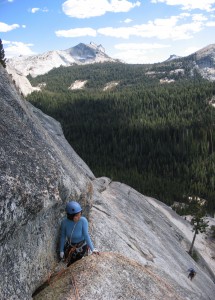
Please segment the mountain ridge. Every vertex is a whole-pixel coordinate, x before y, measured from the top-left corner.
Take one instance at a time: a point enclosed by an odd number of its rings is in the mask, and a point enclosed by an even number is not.
[[[53,69],[58,68],[62,66],[67,67],[78,65],[84,65],[100,63],[124,63],[107,55],[102,45],[97,45],[91,42],[89,45],[82,43],[68,49],[64,50],[49,51],[41,54],[30,56],[24,56],[11,58],[6,61],[7,67],[6,66],[7,71],[12,77],[19,91],[25,96],[26,96],[34,91],[39,91],[41,87],[32,87],[30,83],[26,77],[30,74],[33,78],[47,73]],[[178,72],[178,64],[184,60],[189,61],[189,67],[192,73],[196,71],[204,78],[211,81],[215,81],[215,44],[211,44],[185,57],[180,57],[176,55],[172,55],[164,62],[153,64],[149,64],[149,66],[169,64],[170,63],[175,63],[175,66],[172,66],[172,72]],[[163,83],[172,82],[163,78]]]
[[[29,56],[21,56],[13,58],[7,59],[7,64],[11,68],[13,67],[16,71],[25,76],[30,75],[33,77],[44,74],[54,68],[61,66],[70,66],[74,64],[81,64],[79,65],[88,64],[102,62],[113,62],[118,60],[113,59],[106,54],[104,49],[101,45],[97,45],[93,43],[88,45],[83,43],[79,43],[79,44],[73,47],[69,48],[65,50],[55,50],[46,52],[42,54],[35,55]]]

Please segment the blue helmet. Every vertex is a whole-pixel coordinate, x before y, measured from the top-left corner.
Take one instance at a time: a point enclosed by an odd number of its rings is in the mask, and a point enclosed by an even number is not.
[[[82,209],[79,203],[75,201],[71,201],[67,203],[66,208],[66,212],[69,214],[76,214],[82,211]]]

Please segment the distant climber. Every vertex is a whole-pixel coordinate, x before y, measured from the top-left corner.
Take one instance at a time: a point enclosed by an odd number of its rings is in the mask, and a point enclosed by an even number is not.
[[[67,262],[67,266],[71,265],[71,264],[80,259],[87,254],[87,250],[89,247],[93,254],[99,254],[99,252],[94,246],[89,235],[88,230],[88,222],[86,218],[82,214],[82,209],[79,203],[75,201],[69,201],[66,206],[67,217],[64,218],[61,223],[60,251],[60,258],[65,260]]]
[[[196,274],[196,270],[195,272],[194,268],[189,268],[188,270],[189,274],[188,272],[188,278],[190,278],[191,282],[192,280],[195,276]]]

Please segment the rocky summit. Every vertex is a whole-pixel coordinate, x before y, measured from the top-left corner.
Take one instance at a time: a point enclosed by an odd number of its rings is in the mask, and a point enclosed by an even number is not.
[[[9,73],[12,73],[13,68],[19,75],[27,76],[28,75],[35,77],[39,75],[44,74],[55,68],[62,66],[68,67],[74,64],[78,64],[79,65],[95,63],[109,62],[113,62],[118,60],[113,59],[106,54],[104,49],[102,45],[97,45],[93,43],[88,44],[80,43],[75,46],[65,50],[56,50],[50,51],[40,54],[29,56],[21,56],[7,59],[7,68]]]
[[[147,299],[213,300],[215,295],[214,272],[215,268],[213,260],[205,261],[203,252],[199,252],[200,262],[195,262],[187,253],[190,241],[185,232],[191,232],[190,224],[157,200],[144,196],[128,186],[105,177],[95,178],[91,170],[65,140],[60,124],[31,105],[22,98],[5,70],[0,66],[0,175],[0,218],[1,238],[0,253],[1,257],[0,274],[0,300],[6,300],[81,299],[79,300],[132,299],[136,300]],[[84,214],[89,220],[89,231],[95,246],[101,251],[99,256],[89,255],[67,268],[58,258],[58,247],[60,223],[65,213],[65,203],[72,198],[82,205]],[[187,270],[193,266],[198,273],[192,282],[187,277]]]

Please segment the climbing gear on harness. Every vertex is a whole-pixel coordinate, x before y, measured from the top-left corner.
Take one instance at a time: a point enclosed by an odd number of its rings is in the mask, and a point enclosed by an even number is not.
[[[85,255],[87,247],[87,244],[85,240],[82,241],[78,243],[72,243],[72,237],[77,224],[79,222],[75,223],[70,237],[66,242],[65,246],[64,247],[64,261],[68,263],[66,264],[69,265],[74,261],[81,258]]]
[[[66,212],[69,214],[76,214],[82,211],[82,209],[79,203],[75,201],[71,201],[67,203],[66,208]]]
[[[84,251],[84,247],[87,245],[86,241],[82,241],[78,243],[74,244],[75,243],[71,243],[71,244],[67,241],[65,245],[65,251],[64,249],[65,257],[65,261],[68,262],[69,262],[69,261],[71,257],[75,258],[77,255],[77,254],[81,253],[80,254]]]
[[[78,253],[83,251],[83,247],[88,244],[85,242],[87,241],[83,241],[77,244],[76,245],[76,250],[74,250]]]
[[[67,243],[65,246],[65,260],[63,260],[67,263],[67,267],[68,266],[77,260],[81,259],[81,258],[87,254],[87,245],[86,241],[82,241],[82,242],[75,244],[71,244],[71,245]]]

